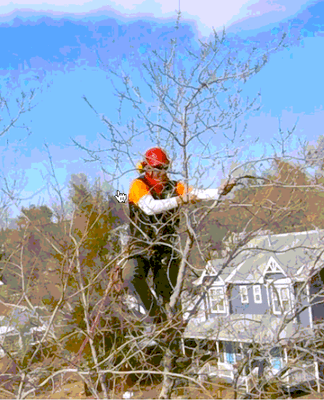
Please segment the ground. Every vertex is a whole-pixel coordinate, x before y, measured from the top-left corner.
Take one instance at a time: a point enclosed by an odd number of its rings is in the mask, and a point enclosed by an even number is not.
[[[89,399],[92,397],[87,397],[84,391],[83,382],[79,381],[71,382],[64,385],[61,390],[53,394],[49,393],[43,393],[37,396],[30,396],[29,399],[42,399],[46,398],[51,399]],[[141,387],[141,390],[128,389],[133,393],[132,399],[157,399],[161,390],[162,383],[158,385]],[[173,398],[190,399],[207,399],[206,394],[203,394],[198,388],[187,388],[184,390],[179,388],[178,393],[174,394]],[[211,392],[210,398],[216,398],[229,399],[233,398],[233,391],[228,389],[220,391],[218,390]],[[118,393],[113,398],[122,398],[123,393]]]
[[[92,397],[87,397],[84,391],[83,382],[76,379],[75,381],[64,384],[61,390],[53,394],[49,392],[34,396],[29,397],[29,399],[45,399],[43,398],[52,399],[89,399]],[[133,392],[132,399],[158,399],[162,384],[157,385],[141,387],[141,390],[129,389],[129,392]],[[207,399],[209,396],[202,392],[199,388],[190,387],[183,389],[178,389],[171,398],[178,399]],[[213,387],[209,387],[209,392],[210,398],[217,399],[234,399],[234,392],[230,386],[224,387],[213,385]],[[324,393],[309,394],[305,396],[305,393],[298,393],[298,399],[324,399]],[[113,398],[118,399],[122,399],[123,392],[117,392]],[[100,397],[103,398],[102,394]]]
[[[234,392],[229,384],[225,384],[217,380],[216,382],[207,384],[208,392],[204,392],[199,388],[191,386],[184,388],[179,387],[174,391],[173,398],[184,399],[204,399],[208,398],[219,399],[234,399]],[[28,396],[28,399],[90,399],[92,396],[86,396],[84,389],[84,385],[81,379],[75,375],[71,375],[69,378],[57,392],[52,393],[51,386],[49,386],[42,392]],[[132,388],[117,389],[115,395],[110,392],[111,398],[122,399],[125,391],[133,392],[132,399],[158,399],[162,384],[150,385],[133,386]],[[302,399],[324,399],[324,392],[311,394],[298,393],[292,397]],[[2,392],[0,387],[0,398],[4,399],[13,397]],[[101,393],[100,395],[101,399],[103,397]]]

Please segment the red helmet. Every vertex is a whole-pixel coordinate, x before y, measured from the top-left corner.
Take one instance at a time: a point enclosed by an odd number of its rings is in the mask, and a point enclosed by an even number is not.
[[[170,162],[166,153],[166,152],[159,148],[155,147],[150,149],[146,151],[145,156],[145,160],[147,164],[153,167],[156,167],[162,165],[168,165]]]

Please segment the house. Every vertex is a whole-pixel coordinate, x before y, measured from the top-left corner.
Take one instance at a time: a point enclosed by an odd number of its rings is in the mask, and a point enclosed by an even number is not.
[[[320,292],[323,287],[324,276],[322,267],[323,263],[324,231],[310,231],[306,232],[259,236],[253,239],[236,253],[236,257],[228,263],[224,258],[209,261],[201,276],[195,283],[200,292],[193,298],[183,298],[184,318],[190,319],[185,332],[184,348],[189,348],[202,341],[209,346],[209,352],[215,355],[213,363],[206,363],[203,369],[203,373],[214,374],[233,381],[237,364],[245,358],[253,361],[249,368],[245,368],[240,380],[249,391],[249,379],[252,379],[252,369],[260,377],[266,373],[271,376],[275,376],[286,367],[286,372],[283,376],[286,387],[291,388],[298,387],[304,382],[316,382],[319,386],[319,379],[322,374],[322,367],[316,359],[295,352],[292,343],[298,343],[301,347],[312,339],[321,328],[324,317],[324,307]]]
[[[18,345],[14,346],[19,348],[21,343],[19,340],[19,334],[17,330],[13,327],[12,326],[4,325],[5,326],[0,326],[0,346],[1,344],[0,351],[0,358],[4,357],[5,353],[4,348],[7,349],[12,350],[13,344],[12,346],[12,342],[16,343]],[[0,322],[4,319],[0,318]]]
[[[14,308],[5,316],[0,316],[0,342],[1,346],[0,351],[0,358],[4,356],[6,350],[14,354],[23,348],[24,344],[28,346],[38,344],[48,327],[48,318],[44,312],[40,307],[36,307],[32,312],[25,307],[21,307],[19,308]],[[51,337],[53,333],[53,329],[50,329],[49,336]]]

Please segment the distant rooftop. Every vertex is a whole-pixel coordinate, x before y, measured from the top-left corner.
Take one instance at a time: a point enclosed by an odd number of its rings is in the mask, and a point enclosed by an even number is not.
[[[314,231],[295,232],[272,235],[269,234],[256,237],[250,240],[247,245],[238,250],[238,255],[226,266],[227,258],[215,259],[208,262],[206,267],[199,279],[194,283],[201,284],[205,276],[212,275],[217,275],[222,268],[219,277],[224,281],[236,282],[243,281],[255,282],[265,275],[266,270],[271,262],[283,271],[283,273],[289,277],[293,277],[298,280],[302,280],[306,278],[308,272],[312,267],[316,267],[319,261],[324,261],[324,259],[321,253],[324,247],[324,230],[312,230]]]

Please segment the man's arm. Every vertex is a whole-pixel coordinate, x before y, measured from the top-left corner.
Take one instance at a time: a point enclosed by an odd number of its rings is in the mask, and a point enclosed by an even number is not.
[[[158,214],[163,212],[168,211],[176,207],[181,204],[179,197],[174,197],[169,199],[157,200],[154,199],[151,194],[147,194],[141,198],[137,204],[145,214],[150,215]]]
[[[223,196],[229,193],[237,183],[236,179],[232,179],[230,182],[226,182],[222,184],[219,188],[215,189],[203,189],[189,188],[189,195],[191,195],[191,202],[195,201],[204,200],[218,200],[220,196]],[[180,196],[181,194],[184,199],[185,197],[185,189],[183,184],[182,183],[178,185],[178,189]]]
[[[158,214],[175,208],[181,204],[181,200],[180,197],[175,197],[168,199],[159,200],[155,200],[152,196],[148,187],[143,181],[139,180],[134,180],[131,185],[129,195],[129,202],[137,205],[145,214],[150,215]]]
[[[147,193],[140,197],[136,203],[142,210],[145,214],[149,215],[153,215],[168,211],[179,206],[184,203],[191,203],[193,204],[201,200],[218,200],[220,196],[224,195],[230,192],[235,185],[237,181],[233,180],[228,183],[222,184],[219,189],[208,189],[204,190],[200,189],[191,189],[189,193],[184,193],[181,189],[179,196],[168,199],[158,200],[154,199],[150,193]]]
[[[189,193],[196,196],[198,200],[218,200],[221,194],[221,191],[218,189],[195,189],[195,188]]]

